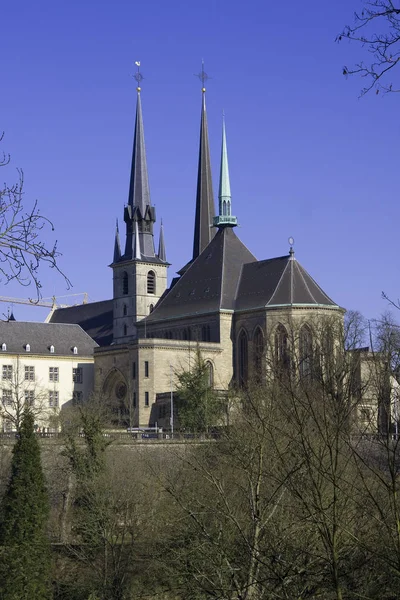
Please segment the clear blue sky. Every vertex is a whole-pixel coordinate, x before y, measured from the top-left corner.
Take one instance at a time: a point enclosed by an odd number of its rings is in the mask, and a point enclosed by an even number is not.
[[[237,233],[259,260],[288,253],[288,236],[294,236],[297,259],[336,302],[346,308],[360,310],[366,317],[376,317],[388,306],[380,297],[382,290],[395,299],[400,296],[399,269],[399,95],[369,96],[358,100],[363,81],[343,78],[340,71],[363,55],[362,49],[333,39],[361,5],[360,0],[269,2],[265,0],[185,0],[114,1],[74,0],[67,2],[14,0],[1,6],[0,129],[5,131],[3,149],[12,154],[12,165],[0,171],[2,181],[15,179],[17,166],[25,170],[25,203],[38,199],[41,211],[54,221],[61,253],[60,265],[74,284],[70,293],[50,269],[42,271],[43,297],[86,291],[92,300],[108,299],[112,294],[112,272],[107,266],[112,258],[115,218],[121,219],[127,196],[136,98],[133,61],[141,60],[143,75],[142,100],[152,203],[156,205],[158,221],[163,218],[171,277],[191,256],[194,214],[201,93],[201,83],[192,75],[200,71],[202,57],[209,76],[207,102],[214,183],[217,192],[222,108],[225,112],[234,211],[241,225]],[[1,288],[1,295],[27,297],[34,292],[11,284]],[[41,309],[29,315],[18,305],[13,308],[17,318],[42,319]]]

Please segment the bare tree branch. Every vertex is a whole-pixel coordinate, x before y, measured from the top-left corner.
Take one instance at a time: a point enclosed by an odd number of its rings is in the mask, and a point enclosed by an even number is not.
[[[33,207],[26,209],[23,202],[24,190],[24,178],[22,170],[17,169],[18,177],[16,182],[11,185],[4,183],[0,190],[0,282],[8,283],[14,280],[24,286],[35,285],[37,300],[41,297],[41,283],[39,269],[45,264],[54,269],[64,278],[68,289],[72,284],[58,266],[57,260],[61,255],[57,248],[57,240],[51,247],[42,238],[45,229],[49,228],[54,232],[54,225],[48,218],[40,213],[37,201],[34,202]],[[0,167],[8,165],[11,157],[4,152],[0,158]],[[0,141],[4,138],[1,134]]]
[[[376,93],[400,92],[400,83],[394,83],[392,79],[400,59],[400,7],[392,0],[364,0],[365,8],[361,11],[354,14],[354,25],[346,25],[342,31],[336,38],[337,43],[345,39],[361,44],[371,56],[370,61],[357,63],[351,67],[343,66],[343,76],[359,75],[367,80],[367,84],[361,91],[360,96],[364,95],[374,88]]]

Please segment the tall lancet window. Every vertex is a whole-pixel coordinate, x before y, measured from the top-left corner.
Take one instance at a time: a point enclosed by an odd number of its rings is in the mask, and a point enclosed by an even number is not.
[[[257,381],[260,381],[262,377],[263,371],[264,344],[264,339],[263,334],[259,326],[257,328],[254,335],[253,342],[253,354],[254,374]]]
[[[239,336],[238,341],[238,377],[240,386],[246,386],[248,382],[248,340],[246,332],[242,330]]]
[[[223,208],[222,212],[223,216],[226,216],[227,214],[227,204],[225,200],[223,202]]]
[[[151,294],[155,294],[156,292],[156,277],[154,271],[149,271],[147,275],[147,293]]]
[[[276,365],[279,370],[287,370],[290,364],[289,350],[288,335],[285,327],[281,324],[279,324],[276,329],[275,334],[275,359]]]
[[[313,351],[313,339],[311,330],[308,325],[303,325],[300,331],[299,342],[299,369],[301,377],[309,377],[312,373]]]
[[[125,270],[123,273],[122,282],[122,289],[123,295],[127,295],[129,292],[129,285],[128,274]]]

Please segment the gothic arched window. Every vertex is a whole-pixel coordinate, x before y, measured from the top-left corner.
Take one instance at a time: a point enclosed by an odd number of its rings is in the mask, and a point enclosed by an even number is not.
[[[300,376],[305,377],[310,376],[312,372],[313,352],[313,342],[312,331],[308,325],[303,325],[300,331],[299,340],[299,366]]]
[[[124,324],[123,329],[123,335],[126,336],[127,334],[127,326],[128,325]]]
[[[246,332],[243,329],[239,335],[238,342],[238,375],[239,385],[246,386],[248,381],[248,341]]]
[[[225,216],[227,215],[227,204],[225,200],[223,202],[223,212],[222,210],[223,216]]]
[[[127,314],[127,306],[125,303],[123,306],[123,316],[126,316]]]
[[[129,287],[128,274],[125,270],[123,273],[122,283],[123,281],[122,287],[123,295],[127,295],[129,291]]]
[[[275,334],[275,359],[277,367],[281,369],[287,369],[289,366],[289,350],[288,335],[285,327],[281,324],[279,324],[276,329]]]
[[[214,369],[212,363],[209,361],[208,360],[205,364],[206,367],[207,381],[209,388],[213,388],[214,386]]]
[[[150,294],[155,294],[156,292],[156,277],[154,271],[149,271],[147,275],[147,293]]]
[[[259,380],[261,379],[263,372],[264,343],[264,337],[261,328],[257,326],[253,339],[253,353],[254,371],[255,377]]]

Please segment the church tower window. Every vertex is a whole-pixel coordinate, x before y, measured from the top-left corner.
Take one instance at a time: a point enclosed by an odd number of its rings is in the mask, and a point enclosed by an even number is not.
[[[123,295],[127,295],[129,292],[129,288],[128,273],[125,271],[124,270],[123,277],[123,283],[122,287]]]
[[[246,386],[248,381],[248,341],[246,333],[243,329],[239,335],[238,342],[238,365],[239,385]]]
[[[155,294],[156,292],[156,277],[154,271],[149,271],[147,275],[147,293],[150,294]]]

